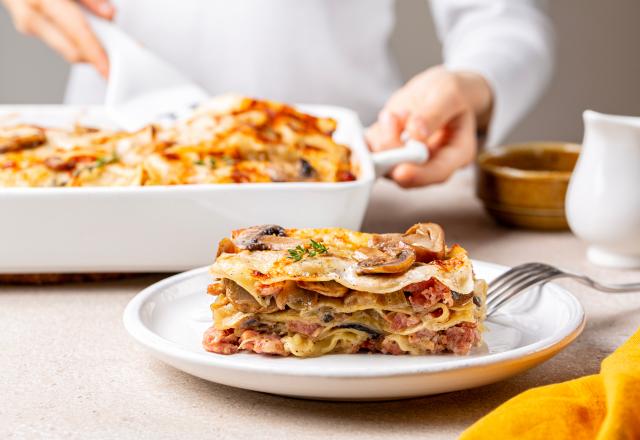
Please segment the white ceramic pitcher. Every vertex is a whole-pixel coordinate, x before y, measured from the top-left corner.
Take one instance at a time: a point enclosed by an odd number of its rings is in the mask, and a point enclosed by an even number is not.
[[[588,257],[591,262],[604,266],[624,268],[640,268],[640,117],[616,116],[603,114],[588,110],[583,115],[585,129],[582,150],[570,182],[566,200],[566,211],[569,225],[575,234],[589,244]]]

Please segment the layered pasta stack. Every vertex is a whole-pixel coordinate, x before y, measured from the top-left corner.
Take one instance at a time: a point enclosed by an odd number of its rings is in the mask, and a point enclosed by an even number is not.
[[[221,241],[216,259],[210,270],[215,279],[207,293],[216,296],[212,304],[213,324],[205,333],[203,343],[204,349],[219,354],[231,354],[243,351],[276,355],[306,357],[335,353],[375,352],[397,355],[404,354],[418,355],[445,352],[465,354],[480,343],[485,306],[486,282],[475,279],[467,252],[460,245],[446,246],[442,227],[432,223],[421,223],[413,226],[403,234],[369,234],[338,228],[316,229],[285,229],[276,225],[264,225],[234,231],[232,236]]]

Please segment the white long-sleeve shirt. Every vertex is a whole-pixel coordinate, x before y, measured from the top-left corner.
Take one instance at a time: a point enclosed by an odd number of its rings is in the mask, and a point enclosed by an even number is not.
[[[233,92],[283,101],[340,105],[355,109],[366,124],[372,122],[391,94],[403,84],[389,47],[389,39],[395,23],[394,0],[180,0],[115,0],[117,25],[213,95],[221,93]],[[442,41],[445,64],[452,68],[479,72],[487,79],[494,91],[494,107],[487,143],[491,145],[500,141],[533,104],[544,88],[552,71],[553,38],[551,26],[539,0],[431,0],[431,7],[439,37]],[[104,101],[106,83],[90,66],[73,67],[65,101],[71,104],[98,104]]]

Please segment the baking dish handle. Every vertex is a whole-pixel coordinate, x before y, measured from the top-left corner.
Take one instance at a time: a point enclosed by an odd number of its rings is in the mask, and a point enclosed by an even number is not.
[[[404,146],[383,151],[372,154],[372,158],[374,166],[376,178],[384,176],[396,165],[407,162],[418,164],[423,164],[429,159],[429,151],[425,144],[419,141],[412,139],[405,139]]]

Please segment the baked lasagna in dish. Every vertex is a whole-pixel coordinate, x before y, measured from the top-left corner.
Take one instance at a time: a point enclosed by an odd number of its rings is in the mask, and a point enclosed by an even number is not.
[[[475,279],[470,259],[460,245],[446,246],[442,227],[432,223],[415,224],[404,234],[370,234],[337,228],[317,229],[285,229],[276,225],[263,225],[235,231],[220,242],[217,257],[210,270],[215,279],[207,291],[216,298],[212,302],[213,324],[204,334],[203,345],[206,350],[220,354],[231,354],[243,351],[276,355],[306,357],[335,353],[377,352],[396,355],[405,354],[419,355],[447,352],[466,354],[480,344],[485,308],[486,282]]]
[[[66,187],[89,186],[126,186],[266,182],[335,182],[353,180],[349,148],[332,140],[337,121],[303,113],[287,105],[269,101],[227,95],[214,99],[195,109],[192,116],[169,125],[151,125],[137,132],[110,131],[79,126],[71,130],[24,125],[0,126],[0,187]]]

